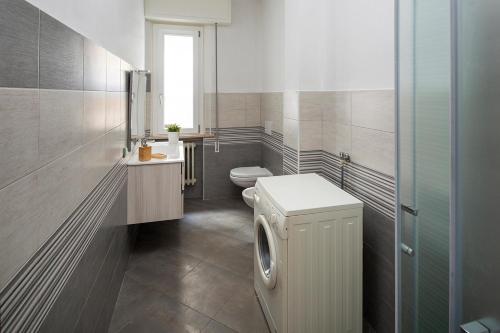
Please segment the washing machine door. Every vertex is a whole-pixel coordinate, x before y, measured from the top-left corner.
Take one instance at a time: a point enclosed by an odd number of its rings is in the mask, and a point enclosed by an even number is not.
[[[264,215],[259,215],[256,220],[254,225],[255,233],[255,255],[257,259],[258,267],[258,271],[260,272],[260,276],[264,284],[268,289],[272,289],[275,287],[277,278],[276,249],[273,236],[272,231],[267,220]]]

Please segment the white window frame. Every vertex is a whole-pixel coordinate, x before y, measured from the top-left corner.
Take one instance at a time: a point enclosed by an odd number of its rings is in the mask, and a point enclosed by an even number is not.
[[[199,133],[204,128],[203,119],[203,59],[203,28],[199,26],[169,25],[163,24],[153,24],[153,38],[152,53],[153,59],[152,84],[153,112],[152,116],[153,126],[153,135],[166,135],[167,133],[164,127],[164,112],[162,104],[163,94],[163,86],[164,82],[163,77],[163,69],[164,35],[168,34],[192,36],[194,43],[193,56],[194,68],[193,107],[194,105],[193,116],[194,128],[186,129],[181,129],[181,133]]]

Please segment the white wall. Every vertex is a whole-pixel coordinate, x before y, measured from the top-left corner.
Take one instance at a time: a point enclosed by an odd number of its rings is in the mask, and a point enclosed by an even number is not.
[[[219,26],[218,42],[219,50],[218,54],[219,72],[219,92],[260,92],[262,89],[262,74],[261,13],[261,0],[232,0],[232,21],[231,25],[225,26]],[[205,54],[205,92],[214,92],[214,30],[213,25],[206,25],[205,30],[204,46]]]
[[[54,17],[81,34],[93,40],[137,68],[144,68],[144,49],[145,45],[144,36],[144,5],[142,0],[27,0],[31,3],[50,15]]]
[[[367,0],[313,0],[309,1],[297,0],[264,0],[262,4],[264,57],[263,87],[265,91],[277,91],[281,85],[284,90],[318,91],[379,89],[394,89],[394,9],[393,0],[381,0],[377,1]],[[280,83],[282,76],[284,83]]]
[[[231,0],[145,0],[145,15],[147,19],[163,21],[205,24],[217,22],[227,24],[231,23]]]
[[[285,66],[284,62],[285,56],[285,0],[262,0],[262,10],[261,15],[262,19],[261,34],[262,46],[262,89],[266,92],[280,92],[284,90],[285,76]]]

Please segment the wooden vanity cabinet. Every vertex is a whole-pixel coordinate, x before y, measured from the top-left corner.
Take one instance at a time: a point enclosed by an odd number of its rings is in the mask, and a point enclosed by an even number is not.
[[[184,186],[183,163],[167,163],[165,164],[133,165],[128,165],[128,224],[134,224],[177,219],[183,218],[183,211],[184,207],[183,202],[184,197],[183,190]]]

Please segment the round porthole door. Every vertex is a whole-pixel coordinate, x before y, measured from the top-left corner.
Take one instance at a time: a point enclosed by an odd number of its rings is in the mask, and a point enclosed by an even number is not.
[[[255,223],[255,253],[258,265],[258,271],[260,272],[260,276],[264,284],[268,289],[272,289],[275,287],[277,278],[276,252],[271,229],[266,219],[263,215],[259,215]]]

